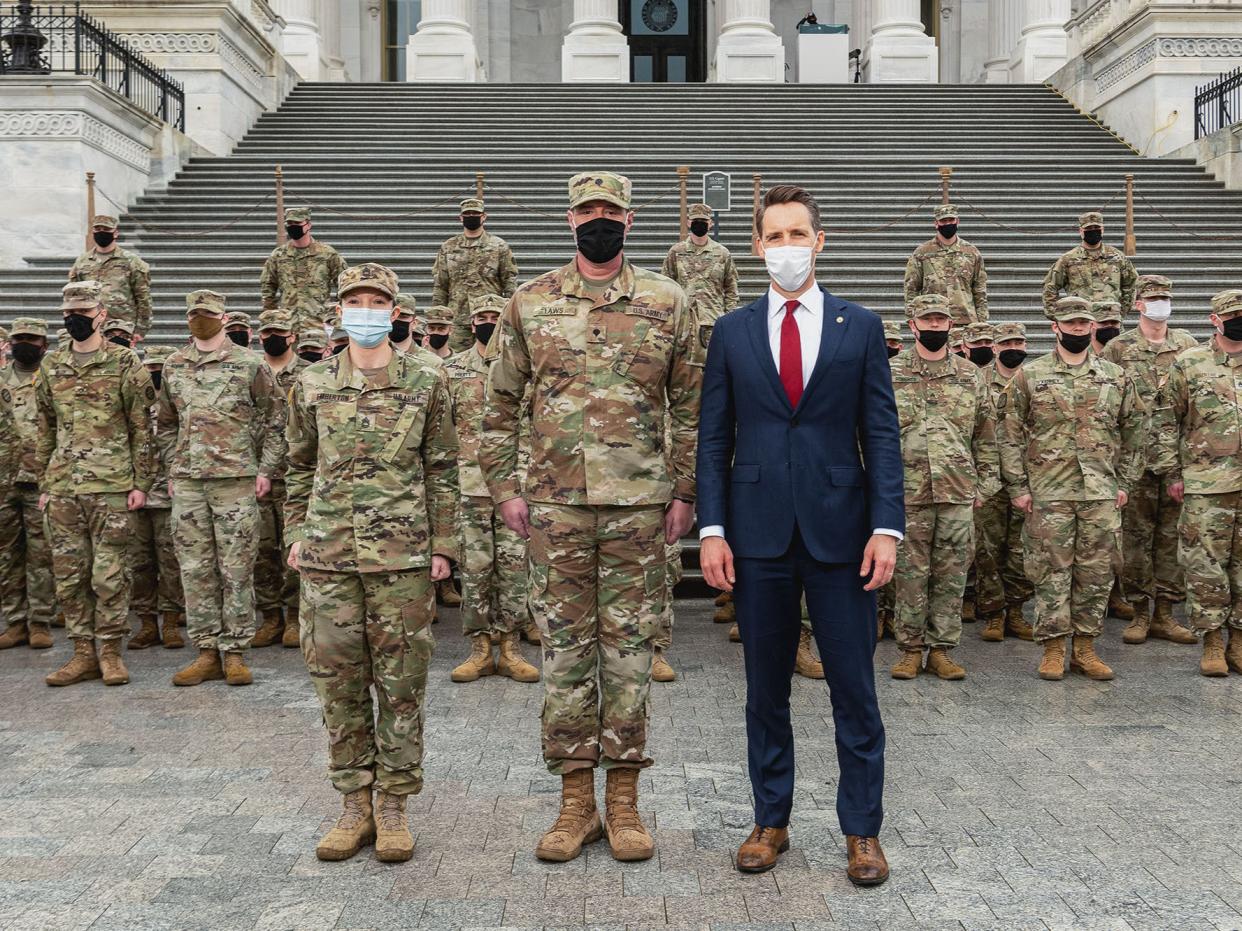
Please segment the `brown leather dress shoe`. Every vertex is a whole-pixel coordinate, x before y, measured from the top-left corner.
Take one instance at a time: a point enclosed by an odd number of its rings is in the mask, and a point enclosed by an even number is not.
[[[847,835],[848,860],[847,875],[851,882],[860,886],[872,886],[884,883],[889,878],[889,868],[878,838]]]
[[[764,827],[756,825],[748,838],[740,847],[737,854],[736,867],[738,871],[749,873],[760,873],[771,869],[776,865],[779,855],[789,849],[789,833],[787,828]]]

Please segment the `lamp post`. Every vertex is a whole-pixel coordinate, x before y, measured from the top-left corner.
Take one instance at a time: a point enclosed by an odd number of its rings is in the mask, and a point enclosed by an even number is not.
[[[16,24],[0,38],[9,48],[8,63],[5,69],[8,73],[27,74],[50,74],[50,66],[41,53],[48,40],[33,22],[33,4],[27,0],[22,0],[16,4],[17,20]]]

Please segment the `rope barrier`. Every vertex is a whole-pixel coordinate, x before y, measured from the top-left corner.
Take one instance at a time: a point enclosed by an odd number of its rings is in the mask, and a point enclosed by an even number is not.
[[[468,196],[473,196],[473,189],[467,194],[455,193],[435,203],[427,205],[399,214],[354,214],[321,205],[307,199],[285,187],[284,191],[285,197],[290,197],[315,210],[321,211],[346,218],[367,221],[382,221],[402,219],[419,215],[442,207],[454,201],[459,201]]]
[[[825,232],[832,233],[867,233],[883,231],[896,225],[927,205],[932,199],[941,197],[941,192],[938,188],[926,196],[924,200],[899,217],[879,226],[859,229],[850,227],[844,228],[835,228],[825,227]]]
[[[504,194],[485,181],[483,187],[489,194],[530,213],[550,219],[561,219],[561,215],[548,213],[528,205]],[[631,209],[636,212],[641,210],[667,197],[671,194],[680,192],[680,185],[678,184],[668,189],[642,204],[634,205]]]
[[[1050,230],[1032,230],[1010,225],[993,217],[974,205],[959,193],[955,192],[952,199],[957,203],[961,203],[973,212],[992,224],[1007,230],[1025,235],[1046,235]],[[1119,198],[1125,191],[1116,193],[1097,209],[1101,214]],[[1079,228],[1076,224],[1072,226],[1053,227],[1053,231],[1062,230],[1072,230],[1076,232]]]
[[[146,223],[139,219],[131,216],[131,221],[142,230],[171,236],[192,237],[203,236],[227,230],[252,214],[275,196],[273,192],[269,192],[259,201],[246,211],[223,225],[203,230],[184,230],[177,228],[160,227]]]
[[[1242,236],[1234,235],[1218,235],[1202,234],[1180,224],[1173,220],[1161,211],[1140,191],[1136,191],[1137,196],[1155,213],[1172,226],[1196,238],[1211,241],[1242,241]]]

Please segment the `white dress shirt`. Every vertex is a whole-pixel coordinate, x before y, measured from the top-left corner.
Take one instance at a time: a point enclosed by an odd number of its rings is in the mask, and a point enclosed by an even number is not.
[[[808,383],[818,358],[823,329],[823,294],[816,282],[812,281],[809,287],[796,297],[800,305],[794,310],[794,319],[798,326],[802,360],[802,379],[804,389]],[[767,326],[772,357],[779,375],[781,359],[781,330],[786,314],[785,303],[790,300],[769,287]],[[710,525],[700,529],[700,540],[714,536],[724,537],[723,525]],[[877,527],[873,533],[891,536],[901,540],[904,535],[894,530]]]

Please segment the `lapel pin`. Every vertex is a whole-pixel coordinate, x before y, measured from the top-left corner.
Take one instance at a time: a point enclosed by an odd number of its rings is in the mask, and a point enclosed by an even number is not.
[[[842,316],[838,316],[835,321],[839,324],[844,322],[844,318]]]

